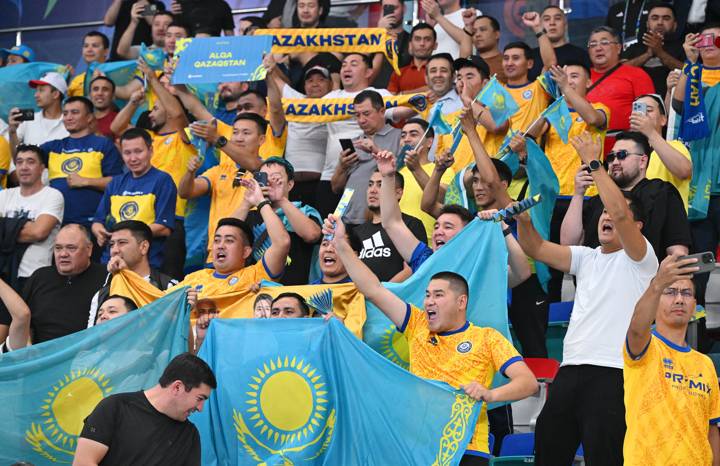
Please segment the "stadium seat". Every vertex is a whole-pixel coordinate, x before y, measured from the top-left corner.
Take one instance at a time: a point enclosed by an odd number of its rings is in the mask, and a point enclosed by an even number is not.
[[[569,322],[573,307],[575,301],[568,301],[566,302],[560,302],[550,303],[549,310],[549,317],[548,319],[549,323],[565,323]]]
[[[548,388],[549,384],[553,381],[559,368],[560,363],[556,359],[534,358],[525,358],[524,360],[539,382],[540,388],[535,394],[512,404],[514,425],[521,429],[525,428],[533,431],[540,412],[547,398]]]
[[[507,457],[495,457],[490,460],[490,465],[515,466],[524,466],[532,464],[535,464],[534,456],[509,456]]]
[[[493,453],[495,441],[495,436],[491,433],[489,431],[488,436],[488,438],[489,452]]]
[[[500,451],[500,457],[511,456],[530,456],[534,454],[534,433],[516,433],[507,435],[503,438]]]
[[[558,371],[560,365],[559,360],[547,358],[524,358],[524,361],[533,373],[538,381],[551,383],[554,379]]]

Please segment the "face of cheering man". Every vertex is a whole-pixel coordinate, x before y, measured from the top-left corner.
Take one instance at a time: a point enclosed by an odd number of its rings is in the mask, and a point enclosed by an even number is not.
[[[461,327],[466,320],[467,294],[463,294],[459,292],[452,285],[449,280],[441,279],[432,279],[427,286],[423,306],[427,315],[428,327],[431,332],[436,333],[455,330]]]
[[[214,236],[212,248],[213,265],[216,271],[222,274],[226,274],[233,273],[241,269],[245,266],[245,262],[252,252],[252,247],[248,243],[244,233],[241,229],[230,225],[224,225],[217,228]]]
[[[429,88],[439,97],[446,95],[453,88],[454,82],[454,74],[453,63],[452,63],[443,57],[436,57],[429,61],[426,68],[426,80]]]

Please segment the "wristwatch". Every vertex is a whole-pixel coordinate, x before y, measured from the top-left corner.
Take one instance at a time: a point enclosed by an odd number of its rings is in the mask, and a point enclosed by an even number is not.
[[[588,166],[586,168],[587,172],[590,173],[599,170],[602,165],[600,161],[596,159],[589,162]]]
[[[542,31],[535,33],[536,38],[540,38],[543,34],[546,34],[547,32],[545,28],[543,28]]]
[[[224,136],[219,136],[215,144],[215,147],[219,149],[220,149],[226,146],[228,142],[228,139]]]

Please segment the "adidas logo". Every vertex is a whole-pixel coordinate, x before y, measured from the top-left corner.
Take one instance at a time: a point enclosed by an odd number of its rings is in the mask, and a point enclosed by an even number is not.
[[[391,256],[391,249],[385,246],[382,240],[381,233],[377,232],[369,238],[363,241],[363,248],[359,255],[359,259],[389,257]]]

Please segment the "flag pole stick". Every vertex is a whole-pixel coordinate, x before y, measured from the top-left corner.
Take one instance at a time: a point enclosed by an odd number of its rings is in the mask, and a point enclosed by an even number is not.
[[[421,138],[416,145],[413,150],[414,151],[416,152],[426,137],[428,133],[432,126],[429,123],[428,126]]]

